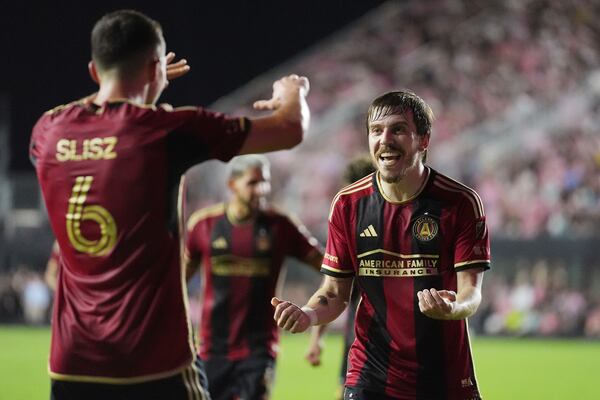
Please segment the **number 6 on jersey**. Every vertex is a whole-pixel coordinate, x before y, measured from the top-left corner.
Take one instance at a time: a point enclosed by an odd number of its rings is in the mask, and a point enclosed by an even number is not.
[[[108,254],[115,246],[117,234],[117,227],[113,217],[106,209],[98,205],[85,205],[86,196],[89,191],[93,181],[93,176],[80,176],[76,178],[69,201],[68,211],[66,215],[66,226],[69,239],[74,248],[79,251],[94,257],[102,256]],[[99,226],[100,230],[100,238],[95,240],[90,240],[84,237],[81,231],[81,222],[88,220],[96,222]]]

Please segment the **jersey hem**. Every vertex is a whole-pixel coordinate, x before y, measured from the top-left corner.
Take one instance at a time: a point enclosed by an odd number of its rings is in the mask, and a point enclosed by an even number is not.
[[[55,380],[64,381],[91,383],[102,383],[118,385],[123,385],[141,383],[156,380],[167,378],[181,373],[193,363],[193,359],[191,361],[175,369],[159,373],[139,376],[124,378],[83,375],[78,375],[62,374],[54,372],[49,368],[48,373],[51,379]]]

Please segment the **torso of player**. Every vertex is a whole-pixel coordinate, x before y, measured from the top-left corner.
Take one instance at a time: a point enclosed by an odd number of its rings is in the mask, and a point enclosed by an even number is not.
[[[222,147],[231,146],[231,151],[216,152],[215,157],[229,159],[243,142],[244,135],[227,143],[227,130],[216,127],[223,119],[196,108],[181,112],[142,106],[122,101],[101,107],[74,103],[46,113],[37,123],[32,135],[31,150],[52,226],[61,250],[61,266],[56,295],[50,369],[55,379],[131,382],[170,373],[190,362],[193,354],[189,336],[180,275],[179,246],[174,225],[177,188],[183,168],[210,156],[207,144],[216,140],[218,134],[224,135]],[[177,154],[174,150],[184,142],[193,154]],[[166,329],[170,336],[161,335]]]
[[[335,276],[354,276],[362,297],[356,318],[355,330],[357,338],[351,352],[350,384],[359,384],[364,381],[364,372],[377,370],[377,365],[387,365],[381,384],[388,382],[390,394],[400,395],[402,384],[398,384],[398,392],[394,392],[394,382],[417,382],[424,365],[435,364],[428,355],[440,350],[438,357],[458,357],[457,366],[466,379],[471,377],[468,338],[464,321],[437,321],[424,316],[418,309],[417,291],[431,288],[457,290],[457,270],[474,267],[489,268],[489,244],[481,202],[476,194],[464,186],[429,169],[429,174],[423,186],[413,198],[403,203],[393,203],[382,194],[376,173],[341,191],[334,200],[330,220],[330,241],[336,237],[346,238],[348,247],[328,244],[322,271]],[[445,339],[452,331],[455,335],[454,349]],[[472,230],[472,240],[464,239],[465,230]],[[481,221],[481,232],[477,232],[477,221]]]
[[[299,239],[289,233],[296,231],[285,216],[273,211],[262,211],[251,223],[233,224],[225,213],[225,204],[219,204],[193,214],[188,225],[191,229],[188,247],[195,248],[191,253],[201,253],[204,285],[200,335],[201,339],[200,356],[205,359],[215,355],[227,356],[231,359],[239,359],[256,354],[276,355],[278,334],[272,315],[271,299],[275,294],[282,265],[286,256],[301,256],[308,251],[307,245],[294,243]]]

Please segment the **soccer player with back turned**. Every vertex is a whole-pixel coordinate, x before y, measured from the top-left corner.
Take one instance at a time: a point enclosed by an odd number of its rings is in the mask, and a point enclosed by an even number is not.
[[[172,65],[173,54],[166,55],[161,25],[139,12],[124,10],[104,15],[92,30],[92,60],[89,67],[92,78],[100,85],[98,93],[87,98],[49,111],[40,118],[32,132],[30,155],[35,165],[52,228],[60,248],[61,255],[54,306],[49,367],[53,399],[208,399],[200,368],[195,359],[186,307],[185,286],[180,261],[176,201],[180,177],[190,166],[207,159],[228,160],[236,154],[263,152],[293,147],[302,140],[309,115],[305,100],[309,85],[307,79],[293,75],[274,82],[272,99],[255,103],[255,107],[274,111],[268,116],[254,119],[233,118],[196,107],[175,108],[154,105],[170,79],[184,74],[188,68],[183,61]]]
[[[468,400],[481,398],[476,379],[470,347],[466,318],[474,314],[480,303],[483,272],[490,267],[489,239],[482,202],[474,191],[425,165],[425,157],[429,143],[433,113],[426,103],[409,90],[386,93],[375,99],[369,109],[367,119],[369,150],[377,171],[341,190],[334,198],[330,212],[328,238],[322,270],[326,277],[322,286],[302,309],[292,303],[274,298],[275,318],[280,326],[293,332],[302,332],[310,326],[330,322],[345,309],[353,279],[360,290],[361,298],[355,321],[356,339],[350,350],[344,398],[354,400],[369,399]]]

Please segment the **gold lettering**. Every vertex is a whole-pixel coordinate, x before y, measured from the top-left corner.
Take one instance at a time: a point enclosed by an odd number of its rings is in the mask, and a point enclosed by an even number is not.
[[[105,138],[98,138],[84,139],[81,143],[81,153],[78,153],[78,144],[77,140],[64,139],[58,140],[56,148],[56,160],[63,162],[70,161],[93,160],[108,160],[116,158],[117,156],[115,149],[118,139],[117,137],[107,137]]]
[[[61,162],[67,161],[70,159],[69,144],[70,141],[67,139],[61,139],[57,142],[56,149],[56,159]]]

